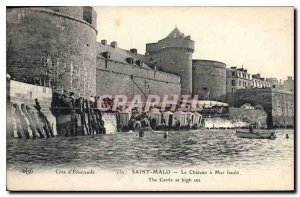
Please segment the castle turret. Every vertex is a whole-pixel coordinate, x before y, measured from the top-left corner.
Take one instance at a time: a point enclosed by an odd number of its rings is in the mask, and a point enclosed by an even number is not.
[[[150,64],[163,71],[174,74],[179,75],[181,79],[181,94],[192,94],[192,54],[194,51],[194,41],[190,39],[190,36],[186,36],[176,27],[167,37],[161,40],[156,43],[150,43],[146,45],[146,53],[150,55],[148,56]]]
[[[43,85],[52,87],[54,91],[61,92],[65,90],[74,92],[76,96],[83,96],[87,97],[96,94],[96,37],[97,33],[96,26],[96,13],[92,7],[79,7],[7,7],[7,71],[13,79],[20,80],[26,78],[27,81],[43,81]]]
[[[209,60],[193,60],[193,93],[194,95],[198,95],[198,98],[206,100],[210,100],[210,99],[223,101],[222,100],[226,93],[226,64],[221,62]]]

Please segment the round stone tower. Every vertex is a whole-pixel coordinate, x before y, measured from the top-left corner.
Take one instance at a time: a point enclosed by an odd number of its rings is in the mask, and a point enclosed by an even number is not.
[[[181,80],[181,94],[192,94],[192,54],[194,51],[194,41],[188,36],[184,36],[184,34],[179,31],[177,26],[167,37],[161,40],[156,43],[151,43],[146,45],[146,52],[152,65],[155,65],[160,70],[170,73],[175,74],[180,76]]]
[[[96,26],[96,12],[90,7],[7,7],[7,14],[7,73],[11,75],[12,79],[21,80],[25,78],[26,81],[33,81],[38,80],[42,81],[45,86],[51,86],[55,92],[73,91],[76,96],[82,96],[86,97],[96,94],[96,37],[97,33]]]
[[[225,96],[226,92],[226,64],[221,62],[214,61],[208,60],[193,60],[193,94],[198,95],[199,99],[210,100],[216,100],[223,101],[223,96]]]

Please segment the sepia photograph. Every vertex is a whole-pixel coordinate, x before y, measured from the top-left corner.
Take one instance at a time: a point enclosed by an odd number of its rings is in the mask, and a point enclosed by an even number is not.
[[[280,191],[291,192],[295,190],[295,83],[294,31],[295,7],[226,7],[168,6],[164,7],[63,6],[6,6],[6,183],[8,191],[270,191]]]

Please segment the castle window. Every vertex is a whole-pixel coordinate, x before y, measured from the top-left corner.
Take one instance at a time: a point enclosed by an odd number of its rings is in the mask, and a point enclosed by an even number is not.
[[[110,59],[111,57],[111,53],[109,52],[103,52],[103,56],[107,59]]]
[[[129,58],[126,58],[127,63],[132,64],[134,63],[134,59],[131,57],[127,57]]]
[[[239,86],[241,86],[241,81],[239,81]]]
[[[235,80],[232,80],[232,86],[235,86]]]
[[[142,60],[137,60],[136,63],[138,66],[142,66],[143,63]]]
[[[235,76],[235,72],[232,72],[232,76]]]

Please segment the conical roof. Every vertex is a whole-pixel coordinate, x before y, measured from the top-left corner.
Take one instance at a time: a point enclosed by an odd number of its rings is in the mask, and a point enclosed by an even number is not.
[[[176,26],[167,37],[176,38],[183,38],[184,36],[184,35]]]

